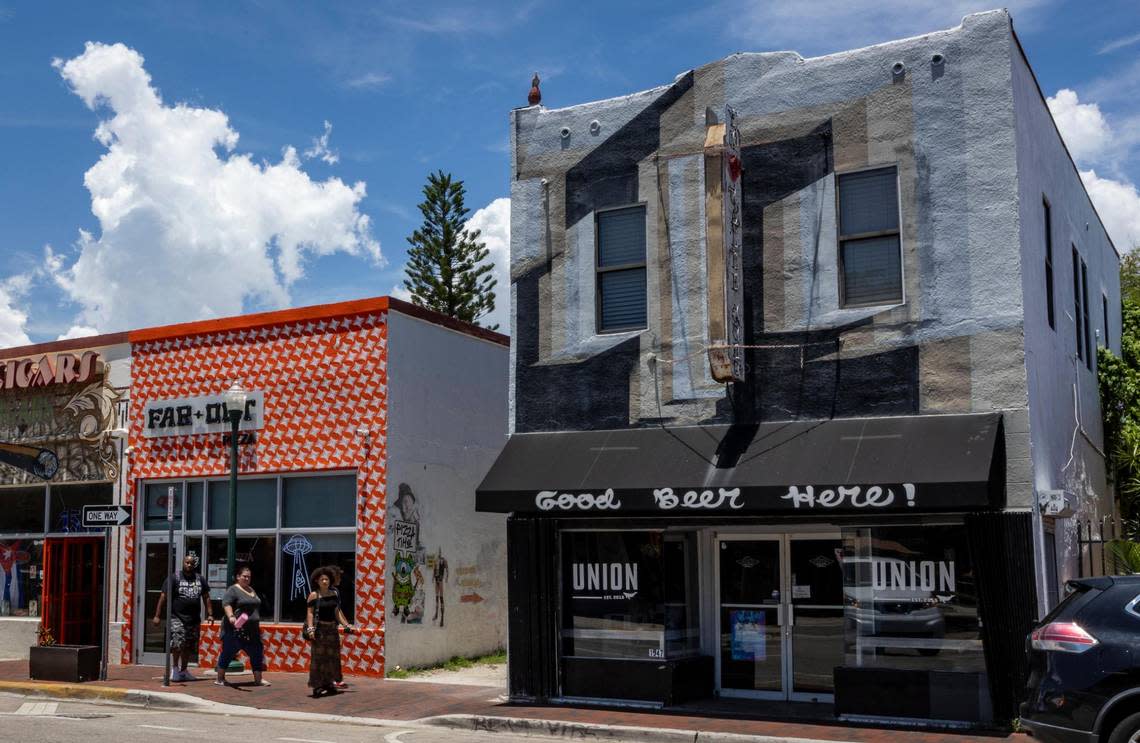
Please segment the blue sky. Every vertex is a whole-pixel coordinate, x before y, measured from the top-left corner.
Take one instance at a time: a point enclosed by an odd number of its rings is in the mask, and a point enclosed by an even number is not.
[[[965,14],[991,7],[988,3],[957,0],[707,2],[321,3],[23,3],[0,2],[0,345],[391,293],[401,283],[408,235],[418,224],[419,192],[428,173],[443,168],[467,183],[469,205],[495,256],[505,261],[509,231],[508,111],[524,104],[532,72],[543,76],[543,104],[552,108],[629,93],[671,81],[678,73],[735,52],[792,49],[808,57],[956,26]],[[1017,31],[1100,210],[1121,251],[1140,236],[1140,6],[1133,0],[1090,3],[1032,0],[1008,3]],[[506,300],[492,319],[506,326]]]

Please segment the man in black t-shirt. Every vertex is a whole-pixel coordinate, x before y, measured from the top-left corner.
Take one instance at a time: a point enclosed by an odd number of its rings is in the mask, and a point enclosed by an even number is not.
[[[205,604],[208,622],[214,622],[208,584],[204,577],[195,571],[197,559],[188,553],[183,559],[181,571],[169,577],[159,598],[152,623],[159,627],[165,600],[172,595],[170,638],[173,670],[171,676],[172,681],[187,681],[195,679],[187,671],[190,655],[197,649],[201,619],[201,603]]]

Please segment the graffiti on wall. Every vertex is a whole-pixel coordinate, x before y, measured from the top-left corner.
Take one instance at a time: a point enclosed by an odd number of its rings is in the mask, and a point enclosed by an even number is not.
[[[398,617],[403,624],[423,624],[427,608],[427,593],[426,576],[431,574],[433,610],[430,622],[443,628],[445,619],[445,587],[450,568],[441,546],[429,553],[422,540],[420,508],[410,484],[400,483],[394,509],[395,519],[391,523],[390,535],[393,548],[392,574],[393,580],[392,594],[393,616]]]
[[[106,433],[120,425],[118,404],[124,393],[110,386],[104,373],[95,381],[82,386],[76,382],[45,387],[17,388],[0,396],[0,441],[50,452],[55,457],[49,474],[42,468],[24,467],[8,462],[6,467],[0,467],[0,482],[7,484],[23,484],[33,482],[33,478],[53,479],[64,482],[115,479],[119,473],[118,455],[115,443]]]

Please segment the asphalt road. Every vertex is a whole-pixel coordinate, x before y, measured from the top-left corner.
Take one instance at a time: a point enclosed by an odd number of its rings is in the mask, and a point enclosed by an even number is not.
[[[0,694],[0,740],[17,741],[21,743],[121,743],[139,741],[150,743],[173,743],[180,740],[201,743],[220,740],[266,743],[425,743],[435,741],[454,743],[489,743],[504,736],[419,727],[374,727],[322,722],[309,722],[212,714],[189,711],[163,711],[85,702],[47,701],[42,698]]]

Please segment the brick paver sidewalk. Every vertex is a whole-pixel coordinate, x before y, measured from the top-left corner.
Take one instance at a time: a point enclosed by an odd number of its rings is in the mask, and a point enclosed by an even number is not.
[[[149,666],[111,666],[108,681],[87,683],[135,690],[179,692],[212,701],[270,710],[282,710],[395,720],[413,720],[442,715],[467,715],[523,718],[576,723],[659,728],[871,743],[1030,743],[1024,735],[1009,736],[928,732],[835,724],[707,717],[669,712],[635,711],[558,706],[531,706],[506,704],[504,690],[494,687],[349,677],[350,689],[332,697],[311,698],[305,673],[265,673],[272,687],[253,687],[251,675],[231,675],[232,687],[215,686],[212,675],[203,674],[201,680],[162,686],[162,668]],[[0,661],[0,681],[28,681],[27,661]]]

